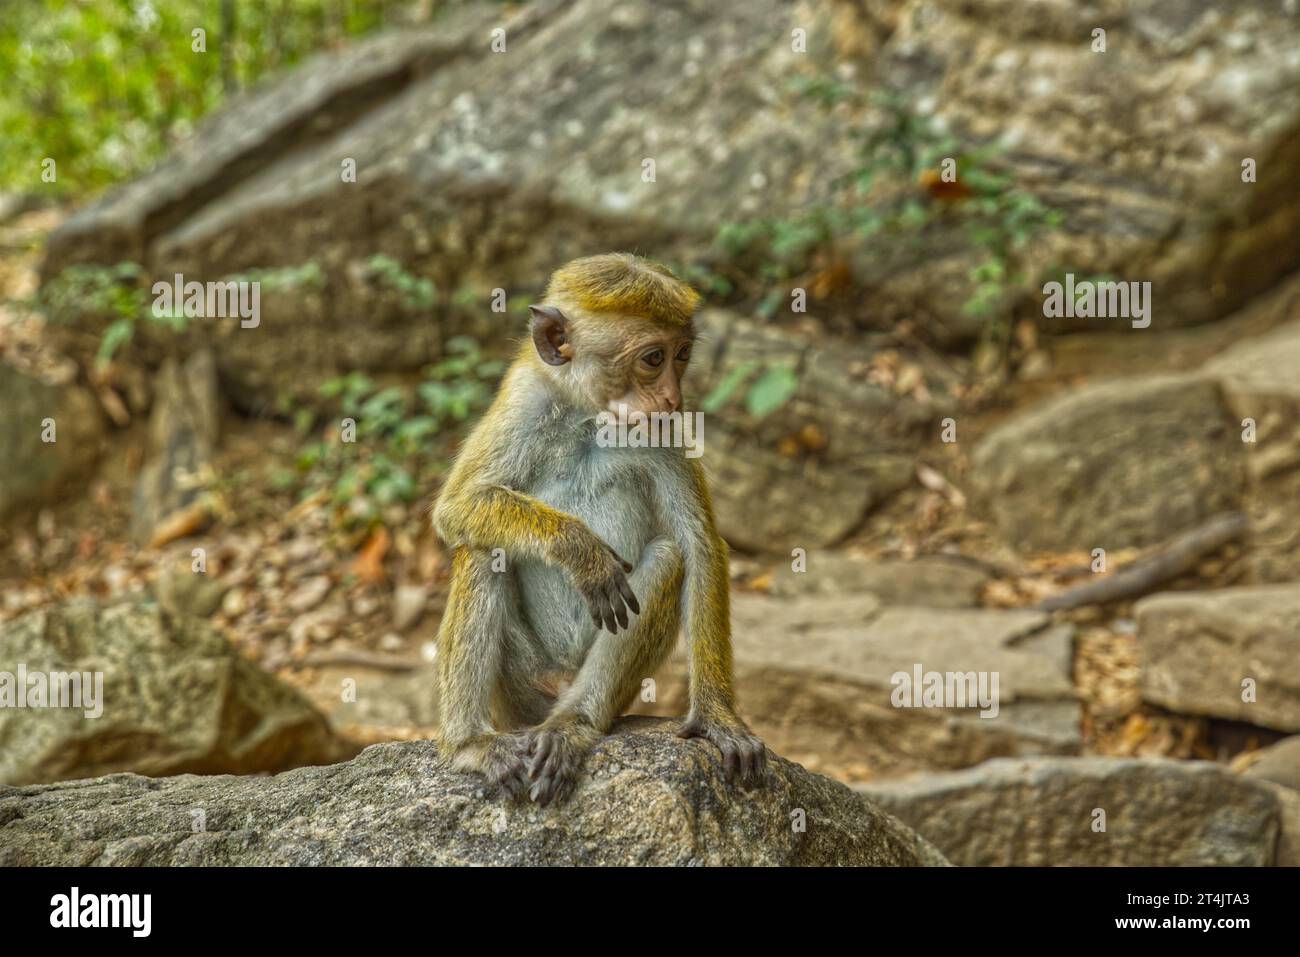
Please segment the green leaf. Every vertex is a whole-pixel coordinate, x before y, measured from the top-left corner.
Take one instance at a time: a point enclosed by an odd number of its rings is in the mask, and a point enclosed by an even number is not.
[[[121,346],[131,341],[134,333],[134,319],[128,318],[119,318],[110,324],[106,330],[97,353],[97,360],[101,363],[107,363]]]
[[[740,364],[729,372],[714,388],[701,404],[701,410],[707,413],[713,413],[718,411],[725,405],[740,386],[758,366],[757,362],[751,360]]]
[[[799,383],[798,377],[792,366],[784,364],[767,369],[750,388],[746,400],[747,411],[756,418],[763,418],[780,408],[796,393]]]

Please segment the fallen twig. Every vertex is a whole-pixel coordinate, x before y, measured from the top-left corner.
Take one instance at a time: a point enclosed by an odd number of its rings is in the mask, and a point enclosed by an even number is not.
[[[1043,600],[1035,607],[1045,611],[1065,610],[1135,597],[1143,594],[1189,570],[1199,559],[1241,536],[1248,528],[1248,517],[1242,512],[1233,512],[1215,518],[1175,539],[1159,552],[1140,559],[1109,577],[1072,588]]]

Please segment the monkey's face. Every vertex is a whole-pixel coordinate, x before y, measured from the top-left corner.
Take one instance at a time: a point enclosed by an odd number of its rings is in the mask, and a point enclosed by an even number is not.
[[[681,381],[690,359],[695,336],[692,325],[671,325],[640,317],[585,315],[575,308],[533,307],[533,335],[540,357],[581,394],[594,411],[607,410],[617,415],[621,405],[630,413],[652,414],[677,412],[682,408]]]
[[[630,413],[638,412],[647,415],[680,411],[682,407],[681,381],[691,357],[693,335],[689,327],[674,329],[647,323],[645,328],[630,331],[605,363],[608,373],[602,391],[603,407],[617,415],[621,405]]]

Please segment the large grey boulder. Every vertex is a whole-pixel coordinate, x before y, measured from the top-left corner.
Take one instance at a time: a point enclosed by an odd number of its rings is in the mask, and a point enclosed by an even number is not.
[[[1176,712],[1224,718],[1291,732],[1300,731],[1300,584],[1234,587],[1210,591],[1161,593],[1142,600],[1136,607],[1143,698]]]
[[[1243,778],[1209,762],[1088,757],[1070,758],[998,759],[968,770],[860,785],[857,790],[904,820],[943,851],[953,863],[969,866],[1061,866],[1265,866],[1277,863],[1282,807],[1270,786]]]
[[[1153,376],[1102,382],[1073,390],[1011,418],[981,440],[973,453],[973,479],[981,504],[992,516],[1001,534],[1015,547],[1026,550],[1085,551],[1154,545],[1241,504],[1246,486],[1245,453],[1240,433],[1215,382],[1192,376]]]
[[[268,369],[419,365],[438,349],[441,324],[395,311],[359,268],[376,252],[392,256],[436,280],[445,306],[457,292],[535,291],[558,261],[611,248],[633,248],[667,259],[697,262],[722,224],[760,217],[786,222],[835,198],[834,182],[864,167],[859,130],[876,108],[846,102],[831,110],[791,89],[797,81],[818,78],[868,93],[889,87],[919,115],[960,134],[964,145],[998,142],[1011,182],[1069,214],[1063,227],[1035,247],[1033,267],[1063,264],[1080,276],[1104,273],[1153,282],[1158,327],[1222,316],[1300,263],[1291,238],[1300,219],[1300,188],[1292,176],[1300,118],[1300,67],[1292,55],[1300,28],[1276,3],[1254,0],[1226,12],[1210,0],[1190,0],[1173,11],[1157,0],[1141,0],[1105,14],[1062,0],[1022,7],[1007,0],[981,0],[952,9],[917,0],[886,6],[756,0],[722,12],[709,0],[675,3],[538,0],[513,13],[487,1],[447,7],[431,26],[324,55],[233,102],[160,168],[71,219],[51,240],[46,277],[72,262],[136,259],[155,275],[209,280],[255,268],[318,263],[328,287],[318,298],[291,297],[222,346],[223,374],[241,373],[250,388],[269,388]],[[888,330],[902,318],[970,335],[979,324],[962,310],[970,292],[968,227],[956,216],[927,241],[925,257],[885,256],[898,244],[875,244],[854,258],[843,318]],[[1108,51],[1093,52],[1092,31],[1105,20]],[[1258,182],[1242,183],[1242,158],[1258,161]],[[795,28],[807,31],[808,52],[792,49]],[[506,31],[506,51],[491,50],[495,27]],[[647,157],[657,164],[653,183],[641,178]],[[348,159],[356,161],[356,183],[341,175]]]
[[[21,671],[27,678],[26,706],[0,707],[0,782],[14,784],[52,781],[129,771],[149,774],[260,772],[341,760],[356,753],[357,747],[333,734],[324,718],[297,692],[244,658],[211,628],[196,621],[173,619],[151,601],[132,600],[102,607],[90,600],[76,600],[28,613],[0,627],[0,679],[14,691]],[[71,690],[58,708],[47,694],[44,707],[34,707],[33,689],[43,682],[53,686],[52,674],[69,675],[82,674],[79,698]]]
[[[20,509],[33,507],[57,500],[59,495],[85,479],[102,452],[105,423],[97,401],[90,391],[73,383],[50,384],[0,361],[0,491],[0,520]],[[44,441],[44,437],[49,424],[52,428],[53,441]]]
[[[868,77],[882,76],[924,102],[952,128],[1004,143],[1014,181],[1049,205],[1070,211],[1063,229],[1039,241],[1034,264],[1063,266],[1080,278],[1091,272],[1153,283],[1153,329],[1185,325],[1224,315],[1300,265],[1300,250],[1292,240],[1300,220],[1300,185],[1286,181],[1300,156],[1295,132],[1300,123],[1300,63],[1293,57],[1300,25],[1288,5],[1256,0],[1226,8],[1212,0],[1144,0],[1101,6],[1053,0],[1027,6],[1014,0],[979,0],[954,6],[917,1],[896,4],[831,4],[840,15],[834,41],[872,64]],[[927,258],[911,275],[899,275],[897,283],[934,287],[938,264]],[[1086,326],[1135,334],[1123,320],[1081,320]],[[1251,157],[1258,163],[1258,182],[1242,182],[1242,162]],[[1094,30],[1106,30],[1106,52],[1094,51]],[[1204,137],[1207,123],[1216,130],[1211,146]]]
[[[717,751],[705,742],[677,739],[674,722],[626,719],[588,757],[583,778],[567,805],[543,810],[484,796],[480,777],[445,770],[431,741],[374,744],[348,763],[290,771],[273,777],[181,776],[156,781],[126,774],[59,785],[0,789],[0,865],[450,865],[943,865],[943,856],[902,825],[841,785],[775,757],[764,787],[740,792],[726,785]]]
[[[842,777],[861,778],[895,775],[921,769],[966,767],[996,756],[1076,753],[1081,745],[1079,705],[1070,680],[1072,629],[1036,611],[886,607],[869,594],[778,599],[760,595],[736,594],[732,606],[735,668],[741,711],[772,748]],[[914,677],[917,666],[927,672],[998,675],[996,716],[979,717],[980,708],[897,707],[894,700],[896,673]],[[679,649],[656,677],[655,701],[638,701],[636,710],[659,714],[683,714],[687,704],[686,657]]]

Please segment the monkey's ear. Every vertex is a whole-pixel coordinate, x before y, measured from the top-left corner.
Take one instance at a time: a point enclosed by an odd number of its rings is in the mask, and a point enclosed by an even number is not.
[[[563,313],[555,307],[542,305],[530,305],[531,325],[532,336],[538,352],[543,361],[550,365],[559,366],[571,361],[573,350],[567,334],[567,320]]]

